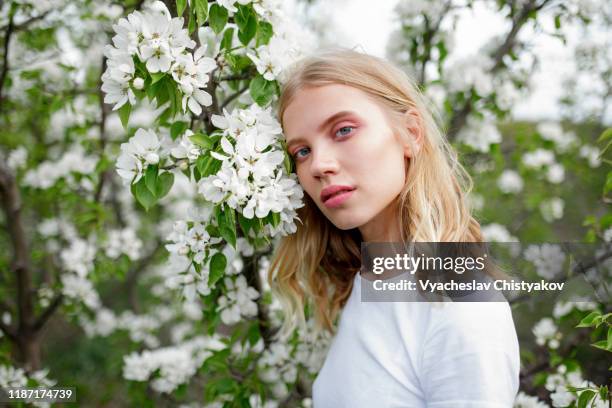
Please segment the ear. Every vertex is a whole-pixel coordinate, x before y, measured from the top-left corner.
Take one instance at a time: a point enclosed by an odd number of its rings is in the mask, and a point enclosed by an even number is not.
[[[414,144],[414,149],[417,151],[412,151],[410,144],[405,144],[404,153],[406,157],[411,158],[415,156],[419,151],[423,143],[424,133],[423,121],[421,116],[416,108],[409,108],[404,114],[404,125],[408,132],[409,136]]]

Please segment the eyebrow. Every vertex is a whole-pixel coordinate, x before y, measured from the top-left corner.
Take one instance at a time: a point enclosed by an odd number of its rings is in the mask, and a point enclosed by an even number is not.
[[[342,117],[353,115],[356,115],[356,112],[352,111],[348,111],[340,111],[327,118],[319,127],[317,130],[320,132],[331,123]],[[299,142],[306,142],[305,138],[300,137],[293,139],[286,144],[288,149],[293,145]]]

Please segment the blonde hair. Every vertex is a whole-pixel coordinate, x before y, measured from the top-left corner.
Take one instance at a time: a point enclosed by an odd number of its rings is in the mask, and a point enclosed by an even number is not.
[[[440,130],[423,96],[416,85],[405,72],[384,59],[346,49],[333,49],[303,59],[294,65],[287,75],[287,81],[282,85],[278,114],[281,124],[284,112],[300,89],[335,84],[342,84],[359,89],[381,104],[391,116],[401,137],[414,148],[414,142],[400,120],[410,108],[417,112],[423,137],[417,154],[406,160],[406,181],[397,201],[402,242],[481,242],[482,238],[479,223],[472,217],[465,195],[473,188],[471,178],[458,161],[456,154]],[[339,230],[323,215],[311,198],[305,195],[305,206],[297,211],[303,225],[298,225],[297,232],[281,239],[272,260],[268,280],[273,292],[281,301],[285,318],[279,335],[286,336],[295,329],[297,324],[304,328],[305,312],[314,314],[317,330],[326,330],[333,334],[335,321],[351,292],[353,280],[361,265],[361,236],[358,230]]]

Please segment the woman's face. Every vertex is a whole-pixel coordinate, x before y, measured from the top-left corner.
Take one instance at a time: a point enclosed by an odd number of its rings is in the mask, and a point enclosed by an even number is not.
[[[364,241],[388,241],[398,239],[396,228],[396,200],[405,183],[405,158],[408,153],[395,135],[391,124],[382,107],[361,90],[341,84],[332,84],[319,87],[304,88],[298,91],[284,112],[282,120],[289,153],[294,159],[299,182],[325,216],[337,227],[343,230],[359,228]],[[347,186],[354,190],[337,195],[328,200],[320,196],[330,191],[329,186]]]

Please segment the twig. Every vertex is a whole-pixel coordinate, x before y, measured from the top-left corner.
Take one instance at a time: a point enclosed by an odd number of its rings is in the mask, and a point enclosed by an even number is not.
[[[101,88],[102,86],[102,80],[100,79],[98,86],[98,95],[100,111],[101,111],[101,116],[99,124],[100,138],[100,158],[103,159],[106,143],[106,126],[107,108],[104,102],[104,94]],[[108,171],[104,170],[100,175],[100,179],[98,183],[94,197],[95,201],[99,203],[104,184],[108,176]],[[106,70],[107,62],[107,56],[102,57],[101,72],[102,74]]]
[[[4,37],[3,52],[3,60],[1,69],[0,74],[0,111],[2,110],[4,97],[3,93],[3,89],[5,82],[6,76],[8,72],[9,66],[8,62],[9,54],[9,45],[14,28],[13,22],[14,14],[13,12],[10,12],[9,21],[8,25],[6,29]]]
[[[127,289],[130,306],[135,312],[139,313],[139,306],[136,294],[136,284],[139,276],[153,261],[158,251],[162,248],[163,242],[158,239],[155,246],[151,252],[142,258],[128,271],[125,283]]]
[[[572,274],[585,274],[588,270],[606,260],[612,257],[612,250],[593,258],[587,264],[577,263],[572,270]],[[520,296],[509,301],[510,304],[514,304],[530,298],[532,296],[529,294],[525,294]],[[551,283],[563,283],[567,281],[567,278],[552,280]]]
[[[543,8],[551,0],[545,0],[537,6],[535,0],[530,0],[523,6],[513,19],[512,26],[503,43],[496,50],[492,55],[493,63],[489,73],[494,74],[504,66],[503,59],[513,49],[518,34],[524,25],[528,20],[530,15],[533,11],[537,11]],[[448,140],[452,142],[467,122],[467,117],[473,111],[472,93],[471,89],[466,96],[466,100],[460,109],[454,110],[448,128]]]
[[[249,85],[245,85],[244,87],[235,93],[226,98],[220,109],[222,111],[230,102],[238,97],[243,93],[249,88]]]
[[[40,331],[44,325],[53,314],[56,310],[61,304],[63,299],[63,294],[59,293],[61,294],[56,295],[50,304],[37,319],[33,326],[33,330],[36,332]]]

